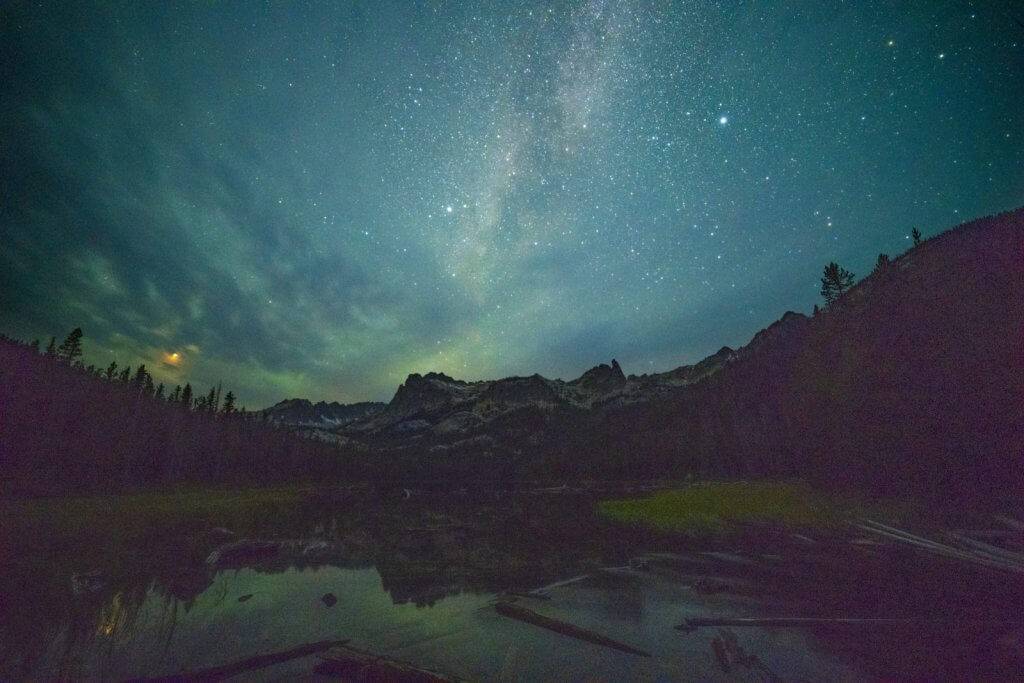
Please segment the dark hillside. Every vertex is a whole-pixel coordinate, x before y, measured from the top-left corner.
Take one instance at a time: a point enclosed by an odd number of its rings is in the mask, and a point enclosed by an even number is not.
[[[691,470],[730,475],[809,476],[837,484],[868,485],[883,491],[946,498],[1024,491],[1024,209],[963,225],[925,242],[862,281],[830,307],[811,318],[791,313],[759,335],[720,371],[661,404],[644,404],[611,411],[590,423],[590,446],[614,444],[615,454],[605,456],[629,469]]]
[[[215,483],[252,484],[347,476],[357,468],[353,457],[332,446],[301,438],[248,416],[201,410],[152,396],[134,383],[110,380],[37,352],[34,348],[5,338],[0,341],[0,470],[4,493],[40,494],[139,488],[180,483]]]

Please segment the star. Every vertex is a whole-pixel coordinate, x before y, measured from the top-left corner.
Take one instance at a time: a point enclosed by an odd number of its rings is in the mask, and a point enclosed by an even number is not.
[[[60,3],[14,3],[14,20],[0,23],[0,42],[23,54],[10,69],[20,87],[9,98],[0,174],[18,190],[0,259],[0,278],[14,306],[0,306],[0,333],[47,338],[93,311],[116,310],[88,324],[96,355],[116,352],[118,364],[135,366],[147,360],[122,349],[147,349],[149,363],[203,387],[222,380],[249,404],[269,405],[288,395],[331,400],[389,399],[406,373],[447,369],[423,352],[437,338],[449,364],[475,380],[540,371],[574,377],[603,354],[630,353],[636,366],[667,370],[733,340],[748,339],[787,307],[809,311],[819,300],[800,285],[835,258],[856,272],[868,272],[877,253],[902,250],[908,226],[946,225],[955,207],[978,216],[1004,209],[1019,192],[1024,111],[1013,97],[1024,88],[1024,72],[1010,67],[1021,40],[998,11],[947,12],[942,3],[845,3],[843,36],[834,35],[832,11],[815,2],[792,14],[783,0],[758,3],[760,21],[730,21],[729,3],[566,2],[542,11],[467,2],[422,3],[382,0],[370,12],[350,13],[330,2],[267,19],[258,2],[195,8],[171,31],[153,32],[163,13],[146,5],[112,23],[108,12],[79,14]],[[54,205],[51,186],[76,188]],[[220,50],[224,35],[239,45]],[[75,64],[74,73],[46,65]]]

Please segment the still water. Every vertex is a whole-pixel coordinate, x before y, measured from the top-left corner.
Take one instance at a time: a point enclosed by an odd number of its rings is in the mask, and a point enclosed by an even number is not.
[[[453,505],[448,501],[323,501],[265,529],[191,528],[162,546],[119,550],[120,557],[88,553],[40,562],[7,562],[1,577],[6,612],[0,679],[121,679],[189,674],[331,640],[450,678],[474,680],[771,680],[868,680],[882,677],[1017,676],[1021,674],[1021,576],[927,553],[890,540],[843,531],[817,536],[768,529],[704,539],[645,534],[597,520],[590,497],[553,494]],[[243,670],[240,680],[327,679],[321,662],[325,650]]]

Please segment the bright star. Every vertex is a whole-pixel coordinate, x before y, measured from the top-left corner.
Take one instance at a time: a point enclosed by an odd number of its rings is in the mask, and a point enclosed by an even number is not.
[[[725,126],[728,122],[728,117],[724,115],[718,119],[719,124]]]

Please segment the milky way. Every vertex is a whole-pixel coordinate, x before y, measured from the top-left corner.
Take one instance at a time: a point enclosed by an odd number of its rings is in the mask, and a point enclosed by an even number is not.
[[[629,373],[664,370],[745,341],[788,309],[808,311],[817,301],[821,267],[832,259],[863,276],[880,252],[900,253],[913,226],[929,233],[1024,203],[1024,28],[1014,20],[1014,2],[837,3],[607,2],[564,3],[137,3],[88,5],[8,3],[0,11],[0,238],[0,330],[29,340],[84,327],[89,363],[146,363],[163,382],[226,383],[253,407],[291,396],[341,400],[386,399],[408,373],[435,370],[468,379],[531,373],[568,377],[615,356]]]

